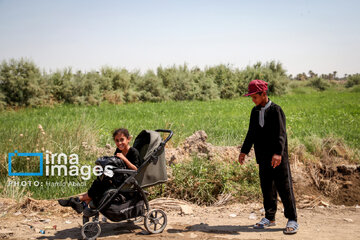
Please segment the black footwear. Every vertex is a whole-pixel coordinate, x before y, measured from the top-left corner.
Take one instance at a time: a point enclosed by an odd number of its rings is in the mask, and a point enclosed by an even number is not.
[[[84,206],[77,196],[76,198],[70,197],[72,198],[66,199],[62,199],[58,200],[59,204],[62,206],[66,207],[70,206],[78,213],[82,213],[84,209]]]

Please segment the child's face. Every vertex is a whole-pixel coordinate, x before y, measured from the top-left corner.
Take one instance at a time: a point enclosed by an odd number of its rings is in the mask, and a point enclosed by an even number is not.
[[[252,99],[252,100],[255,104],[257,106],[265,102],[266,102],[266,95],[263,93],[260,95],[256,93],[251,95],[250,95]]]
[[[131,139],[131,137],[127,138],[124,134],[120,133],[115,136],[114,140],[118,149],[122,151],[128,147],[126,146],[128,146]]]

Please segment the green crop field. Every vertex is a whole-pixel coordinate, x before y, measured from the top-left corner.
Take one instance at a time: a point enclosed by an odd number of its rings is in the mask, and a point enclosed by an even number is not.
[[[208,142],[217,145],[240,145],[244,139],[247,131],[250,112],[253,106],[251,99],[246,97],[229,100],[197,101],[172,101],[156,103],[135,103],[119,105],[113,105],[104,103],[99,106],[60,105],[52,107],[30,108],[15,110],[8,110],[0,112],[0,142],[1,156],[0,160],[1,188],[2,195],[8,195],[25,194],[29,190],[34,198],[55,198],[85,191],[92,180],[87,181],[87,186],[68,188],[38,188],[34,186],[20,187],[16,188],[7,186],[7,181],[11,180],[36,179],[36,177],[8,177],[8,153],[16,151],[21,152],[44,152],[48,150],[54,153],[78,154],[81,163],[93,163],[97,157],[81,148],[82,142],[86,142],[90,145],[101,147],[108,143],[114,145],[110,133],[116,128],[127,127],[134,137],[143,129],[153,129],[164,128],[173,130],[175,134],[169,145],[175,147],[196,130],[204,130],[208,135]],[[311,143],[309,139],[330,137],[338,139],[355,151],[360,151],[360,92],[327,90],[323,92],[303,93],[296,93],[270,97],[272,101],[282,106],[287,118],[287,128],[290,141],[303,144],[311,150]],[[52,181],[61,179],[61,177],[52,177]],[[43,133],[38,127],[39,123],[43,127]],[[37,177],[43,180],[47,177]],[[21,189],[25,189],[22,193]]]

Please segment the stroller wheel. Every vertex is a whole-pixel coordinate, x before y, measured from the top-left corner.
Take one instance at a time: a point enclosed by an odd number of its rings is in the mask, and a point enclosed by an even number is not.
[[[99,223],[97,222],[86,222],[88,223],[84,224],[81,230],[82,237],[85,239],[91,239],[91,240],[95,239],[99,236],[101,232],[101,228]]]
[[[146,230],[150,233],[161,233],[165,228],[167,224],[167,216],[165,212],[159,209],[152,209],[154,210],[150,210],[144,219],[144,223]]]

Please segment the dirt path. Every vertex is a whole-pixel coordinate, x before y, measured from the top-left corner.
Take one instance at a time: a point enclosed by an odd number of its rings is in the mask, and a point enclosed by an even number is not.
[[[152,202],[154,207],[162,206],[168,217],[168,226],[162,234],[147,235],[142,223],[137,224],[125,222],[115,223],[106,222],[101,223],[102,233],[98,239],[299,239],[309,239],[313,240],[324,239],[360,239],[360,207],[331,206],[327,207],[317,206],[311,209],[298,209],[300,229],[296,235],[286,236],[282,232],[287,220],[283,217],[281,205],[277,217],[277,226],[264,230],[254,230],[251,225],[263,216],[260,203],[248,204],[235,204],[217,207],[201,207],[182,202],[177,206],[164,202]],[[34,203],[31,210],[24,208],[16,208],[16,205],[11,205],[11,200],[0,199],[0,239],[81,239],[80,229],[82,224],[81,216],[73,213],[70,209],[58,208],[55,202],[47,201],[41,206],[34,208]],[[39,233],[40,230],[45,230],[44,234]],[[56,230],[52,227],[56,224]],[[47,208],[52,209],[47,212]]]

